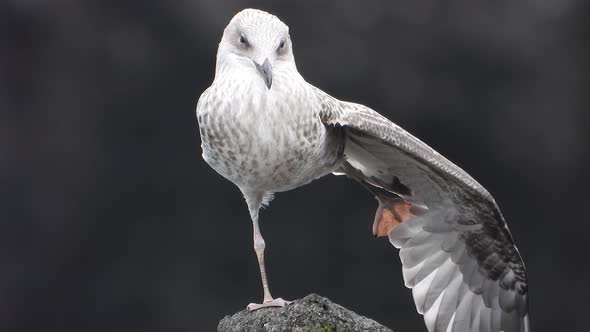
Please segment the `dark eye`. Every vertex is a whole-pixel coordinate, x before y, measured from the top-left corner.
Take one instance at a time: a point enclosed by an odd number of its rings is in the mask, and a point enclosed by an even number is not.
[[[283,49],[285,45],[285,40],[282,40],[279,46],[279,49]]]
[[[248,42],[246,38],[242,33],[240,36],[240,43],[243,44],[247,44]]]

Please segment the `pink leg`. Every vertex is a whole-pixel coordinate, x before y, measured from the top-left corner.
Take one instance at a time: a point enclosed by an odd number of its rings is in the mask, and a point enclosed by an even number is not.
[[[280,298],[273,299],[270,292],[265,266],[264,258],[265,242],[261,234],[258,223],[258,210],[256,213],[252,215],[253,223],[253,231],[254,247],[256,254],[258,260],[264,295],[263,302],[262,304],[250,303],[246,308],[251,311],[267,307],[282,307],[291,303]]]

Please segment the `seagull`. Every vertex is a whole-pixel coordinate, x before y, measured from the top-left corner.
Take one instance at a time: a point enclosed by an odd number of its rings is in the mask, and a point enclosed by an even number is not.
[[[245,198],[253,226],[253,243],[259,266],[263,290],[263,302],[248,304],[248,310],[289,305],[289,301],[271,297],[264,259],[265,241],[259,229],[259,210],[271,201],[274,193],[286,191],[299,187],[327,174],[345,175],[357,181],[374,195],[379,204],[373,222],[372,232],[375,236],[387,238],[399,251],[405,287],[411,288],[418,313],[422,314],[428,331],[491,331],[529,331],[527,276],[523,261],[497,204],[488,191],[463,170],[411,134],[367,106],[339,100],[306,82],[297,70],[288,26],[275,16],[261,10],[245,9],[235,15],[225,29],[218,48],[214,82],[200,95],[196,110],[202,144],[202,157],[214,170],[237,186]]]

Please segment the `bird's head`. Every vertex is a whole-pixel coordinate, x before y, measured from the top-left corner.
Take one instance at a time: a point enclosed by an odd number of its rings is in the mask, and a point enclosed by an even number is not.
[[[217,54],[217,60],[216,75],[221,71],[230,70],[250,71],[256,73],[270,90],[273,82],[273,72],[285,70],[296,70],[288,26],[275,16],[263,11],[254,9],[245,9],[235,15],[225,29]]]

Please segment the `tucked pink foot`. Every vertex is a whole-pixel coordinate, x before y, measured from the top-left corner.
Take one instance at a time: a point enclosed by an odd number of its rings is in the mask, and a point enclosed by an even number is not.
[[[291,301],[287,301],[281,298],[277,298],[272,300],[261,304],[251,303],[246,308],[250,311],[258,310],[258,309],[270,307],[283,307],[288,305],[292,302]]]

